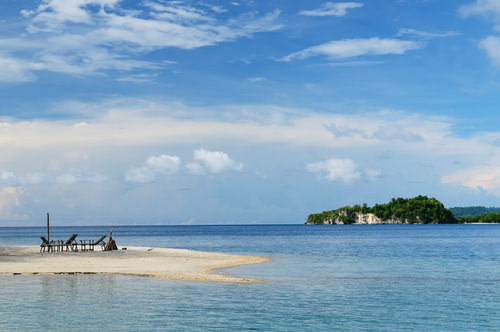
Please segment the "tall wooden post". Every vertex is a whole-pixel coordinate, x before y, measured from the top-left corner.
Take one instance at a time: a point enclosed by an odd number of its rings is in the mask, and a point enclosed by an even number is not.
[[[50,233],[49,218],[49,214],[47,211],[47,240],[50,244]]]

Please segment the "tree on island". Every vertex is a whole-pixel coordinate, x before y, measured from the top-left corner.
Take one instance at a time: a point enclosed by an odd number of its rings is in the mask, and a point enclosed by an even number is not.
[[[459,222],[464,223],[500,223],[500,213],[498,212],[494,212],[492,213],[488,213],[477,216],[467,216],[459,217],[457,218]]]
[[[345,224],[352,224],[356,222],[360,214],[364,215],[371,214],[379,218],[383,223],[389,221],[392,223],[408,223],[431,224],[457,223],[458,221],[450,210],[446,209],[442,203],[436,199],[425,196],[419,196],[412,198],[393,198],[389,203],[383,204],[377,204],[372,207],[368,207],[366,203],[362,205],[347,206],[337,209],[309,215],[306,221],[307,224],[325,224],[327,220],[335,220]]]
[[[454,207],[449,209],[453,213],[456,218],[469,216],[476,217],[492,213],[499,212],[500,212],[500,208],[496,207],[473,206],[467,206],[469,207]]]

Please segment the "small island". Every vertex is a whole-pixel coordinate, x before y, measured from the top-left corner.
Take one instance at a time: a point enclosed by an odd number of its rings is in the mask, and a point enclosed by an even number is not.
[[[393,198],[389,203],[383,204],[377,204],[370,208],[366,203],[362,205],[346,206],[335,210],[331,210],[309,215],[305,224],[447,224],[460,222],[454,216],[452,212],[444,207],[443,203],[434,198],[429,198],[426,196],[419,196],[412,198]]]
[[[445,208],[441,202],[434,198],[429,198],[426,196],[418,196],[413,198],[394,198],[387,204],[377,204],[372,207],[368,207],[366,203],[362,205],[347,206],[334,210],[324,211],[320,213],[310,214],[304,224],[439,224],[462,223],[500,223],[500,208],[478,206]]]

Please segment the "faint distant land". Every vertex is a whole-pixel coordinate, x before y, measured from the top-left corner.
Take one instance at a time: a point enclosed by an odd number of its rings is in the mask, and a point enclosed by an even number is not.
[[[500,208],[491,207],[489,208],[478,206],[472,207],[458,207],[449,209],[454,213],[460,223],[500,223]]]
[[[449,209],[453,213],[455,217],[465,217],[469,216],[472,217],[476,217],[487,214],[494,213],[500,213],[500,208],[496,207],[473,206],[468,206],[470,207],[454,207]]]
[[[365,204],[361,205],[347,206],[337,209],[309,215],[305,224],[438,224],[459,223],[450,210],[446,209],[442,203],[436,199],[425,196],[419,196],[412,198],[394,198],[388,203],[369,207]]]

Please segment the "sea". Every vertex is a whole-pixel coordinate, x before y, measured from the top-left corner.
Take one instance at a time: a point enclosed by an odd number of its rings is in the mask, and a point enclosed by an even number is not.
[[[142,246],[179,248],[226,253],[258,255],[270,258],[271,262],[225,269],[222,273],[265,280],[260,283],[246,284],[184,281],[121,275],[0,275],[0,331],[500,331],[500,225],[457,224],[453,225],[267,225],[55,227],[51,228],[51,239],[65,239],[75,232],[83,239],[96,239],[112,230],[118,246]],[[21,245],[39,245],[46,229],[41,228],[0,228],[0,246]]]

